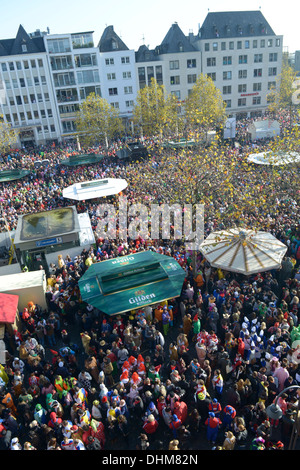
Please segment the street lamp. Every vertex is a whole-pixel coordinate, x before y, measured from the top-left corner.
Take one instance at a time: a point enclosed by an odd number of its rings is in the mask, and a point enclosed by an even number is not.
[[[290,389],[300,389],[300,386],[296,385],[294,385],[286,388],[279,393],[276,398],[274,403],[273,403],[269,406],[268,406],[266,411],[269,418],[274,420],[278,420],[282,417],[283,413],[281,409],[277,403],[280,396]],[[296,416],[294,420],[292,432],[289,445],[289,450],[290,450],[294,449],[298,435],[298,423],[299,419],[300,401],[298,397],[298,403],[296,412]]]

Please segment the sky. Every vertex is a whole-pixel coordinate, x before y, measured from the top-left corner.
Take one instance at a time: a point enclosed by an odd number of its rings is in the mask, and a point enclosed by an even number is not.
[[[176,22],[186,36],[190,31],[197,35],[198,28],[203,22],[208,12],[260,10],[277,35],[283,35],[283,46],[291,53],[300,49],[299,21],[300,15],[300,0],[253,0],[249,3],[239,0],[170,0],[152,0],[148,2],[143,2],[136,0],[114,0],[110,2],[106,0],[73,0],[69,1],[57,0],[0,0],[1,12],[1,23],[0,39],[14,38],[21,23],[28,34],[38,29],[45,31],[49,28],[50,34],[71,33],[90,31],[94,31],[94,42],[96,46],[106,26],[113,25],[115,31],[130,49],[137,50],[142,43],[152,48],[160,44],[173,23]]]

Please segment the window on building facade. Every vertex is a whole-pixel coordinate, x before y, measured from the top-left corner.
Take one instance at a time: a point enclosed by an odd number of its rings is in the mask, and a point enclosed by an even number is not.
[[[128,72],[123,72],[122,76],[123,74],[123,79],[131,79],[131,71],[126,71]]]
[[[262,83],[260,82],[258,83],[253,83],[253,91],[261,91],[262,87]]]
[[[125,87],[124,88],[124,94],[132,94],[133,92],[133,87],[131,86],[127,86]]]
[[[196,59],[188,59],[187,62],[187,68],[196,68]]]
[[[231,108],[231,100],[224,100],[225,104],[226,104],[226,108]]]
[[[269,46],[267,47],[273,47],[273,40],[272,39],[268,39],[267,45]]]
[[[278,56],[278,54],[276,53],[270,53],[269,56],[269,61],[272,62],[277,62]]]
[[[231,80],[232,78],[232,72],[230,71],[226,71],[224,72],[223,73],[223,80]]]
[[[117,88],[110,88],[108,89],[109,93],[110,96],[117,95],[118,95],[118,91]]]
[[[119,102],[113,102],[111,103],[110,103],[112,107],[115,107],[113,108],[119,109]]]
[[[247,57],[249,56],[245,55],[239,55],[238,63],[241,64],[247,64]]]
[[[250,41],[249,40],[245,40],[245,49],[249,49],[250,47]]]
[[[106,59],[105,60],[105,65],[109,66],[110,65],[114,65],[114,58],[108,58]]]
[[[263,54],[254,54],[254,63],[262,63],[263,59]]]
[[[107,80],[116,80],[116,74],[114,73],[108,73],[107,76]]]
[[[197,75],[195,74],[189,74],[187,77],[187,83],[190,84],[195,83],[197,79]]]
[[[222,51],[226,50],[226,42],[222,41],[224,42],[221,42],[221,49]]]
[[[129,107],[133,107],[134,105],[134,101],[132,100],[128,100],[130,101],[126,101],[125,104],[127,108]]]
[[[231,94],[232,90],[231,86],[223,86],[223,95],[230,94]]]
[[[232,56],[224,56],[223,59],[223,65],[232,65]]]
[[[268,84],[268,90],[270,90],[276,88],[276,81],[269,81]]]
[[[180,83],[180,76],[178,75],[176,76],[171,76],[170,79],[170,85],[179,85]]]
[[[277,67],[270,67],[268,70],[268,76],[276,76],[277,74]]]
[[[280,43],[280,39],[278,38],[276,38],[275,43],[276,47],[279,47],[281,42]]]
[[[7,71],[7,64],[5,63],[1,63],[1,68],[3,72]]]
[[[262,70],[261,68],[259,69],[254,69],[253,74],[254,77],[261,77],[262,75]]]
[[[205,44],[204,48],[207,53],[210,49],[210,44],[209,43],[205,43]]]
[[[18,61],[17,60],[16,65],[17,70],[21,70],[22,69],[22,65],[20,61]]]
[[[79,84],[88,83],[93,83],[98,82],[100,81],[99,72],[98,70],[86,70],[78,72],[77,73],[77,79]]]
[[[74,57],[76,67],[82,67],[97,66],[97,61],[96,54],[91,54],[85,53],[87,54],[79,54]],[[72,66],[72,64],[69,65]]]
[[[237,49],[242,49],[242,41],[237,41]]]
[[[130,63],[130,57],[128,56],[124,56],[126,57],[121,57],[121,62],[122,64],[126,64]]]
[[[239,84],[238,87],[238,92],[241,93],[246,93],[247,89],[247,84]]]
[[[179,69],[179,60],[171,60],[173,61],[169,61],[169,69],[171,70],[175,70]]]
[[[260,47],[263,48],[265,47],[265,41],[266,40],[262,39],[260,41]]]
[[[253,40],[253,48],[257,48],[258,47],[258,43],[257,40]]]
[[[51,54],[54,53],[67,52],[71,52],[71,48],[69,39],[67,38],[62,38],[64,39],[47,40],[49,53]]]
[[[261,97],[253,97],[252,102],[253,105],[260,105],[261,103]]]
[[[207,75],[210,79],[211,78],[212,81],[216,81],[216,73],[214,72],[210,73],[207,73]]]
[[[247,70],[239,70],[238,73],[238,77],[239,79],[243,79],[247,78]]]
[[[175,96],[178,100],[180,100],[180,96],[181,96],[179,89],[178,91],[171,91],[171,94]]]
[[[218,49],[218,43],[216,42],[214,42],[212,46],[213,46],[212,49],[213,47],[213,51],[217,51]]]
[[[238,101],[238,105],[239,107],[244,106],[246,106],[246,98],[239,98]]]
[[[234,50],[234,41],[230,41],[229,44],[229,48],[230,50]]]
[[[208,67],[212,66],[216,66],[216,58],[214,57],[210,58],[207,58],[207,65]]]

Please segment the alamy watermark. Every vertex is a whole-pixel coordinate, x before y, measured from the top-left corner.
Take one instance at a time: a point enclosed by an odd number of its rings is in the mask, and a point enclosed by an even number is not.
[[[135,203],[128,205],[127,196],[120,196],[117,205],[109,204],[100,204],[97,208],[96,214],[98,219],[96,231],[97,237],[102,238],[125,240],[129,237],[133,240],[141,239],[148,240],[183,240],[186,249],[191,251],[198,250],[204,239],[204,204],[185,204],[182,206],[179,204],[154,204],[146,205],[139,203]]]

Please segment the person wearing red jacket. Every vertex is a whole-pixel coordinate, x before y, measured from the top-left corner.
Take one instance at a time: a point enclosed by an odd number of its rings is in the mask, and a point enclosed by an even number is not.
[[[219,417],[222,410],[222,408],[220,403],[215,397],[209,404],[208,408],[209,412],[210,412],[214,413],[216,417]]]
[[[158,427],[158,422],[152,414],[150,414],[149,416],[148,414],[147,420],[144,422],[143,429],[147,434],[154,434],[156,431]]]
[[[213,412],[209,412],[209,417],[206,419],[205,424],[207,427],[207,440],[213,444],[215,444],[217,439],[219,429],[222,424],[221,420],[217,417],[215,415]]]

